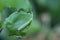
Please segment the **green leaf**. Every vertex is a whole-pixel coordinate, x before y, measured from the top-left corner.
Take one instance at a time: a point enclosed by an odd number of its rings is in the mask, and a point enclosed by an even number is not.
[[[9,32],[13,32],[13,33],[21,30],[27,26],[32,20],[32,14],[31,14],[21,11],[22,12],[17,13],[19,12],[15,12],[10,15],[5,21],[3,27],[7,26],[6,27],[11,31]]]
[[[5,8],[2,13],[1,18],[2,16],[2,21],[5,21],[6,18],[10,16],[9,15],[16,11],[16,8],[11,8],[7,7],[9,8]]]

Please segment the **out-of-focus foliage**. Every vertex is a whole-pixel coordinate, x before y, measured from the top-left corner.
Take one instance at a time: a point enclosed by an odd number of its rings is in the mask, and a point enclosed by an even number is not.
[[[39,32],[37,31],[41,30],[41,26],[37,20],[33,20],[33,22],[31,24],[29,32],[30,34],[35,32]]]
[[[22,8],[23,9],[26,11],[30,11],[31,10],[31,6],[29,2],[29,0],[0,0],[0,13],[2,11],[7,7],[12,7],[18,9]]]
[[[38,4],[39,5],[46,6],[47,0],[36,0]]]
[[[36,12],[36,16],[40,16],[38,15],[42,13],[40,12],[47,12],[45,11],[50,12],[51,16],[51,25],[54,26],[58,23],[60,22],[59,20],[60,20],[59,16],[60,18],[59,14],[60,16],[60,1],[58,0],[38,0],[34,1],[34,0],[31,2],[35,5],[33,6]]]

